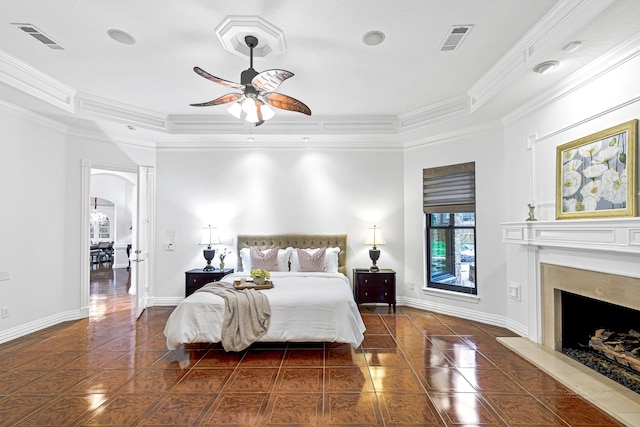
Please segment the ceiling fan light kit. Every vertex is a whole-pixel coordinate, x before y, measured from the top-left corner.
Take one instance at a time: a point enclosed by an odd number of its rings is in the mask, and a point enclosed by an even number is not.
[[[238,119],[243,118],[247,121],[253,123],[258,126],[275,116],[275,112],[268,106],[270,105],[276,108],[302,113],[311,116],[311,110],[302,102],[287,95],[274,92],[283,81],[293,76],[292,72],[279,69],[274,69],[258,72],[253,67],[253,50],[258,44],[257,36],[247,35],[244,40],[250,51],[250,67],[241,73],[240,83],[231,82],[211,75],[199,67],[194,67],[194,71],[202,77],[228,87],[241,90],[241,93],[229,93],[208,102],[192,104],[189,105],[199,107],[210,106],[233,103],[227,111]]]

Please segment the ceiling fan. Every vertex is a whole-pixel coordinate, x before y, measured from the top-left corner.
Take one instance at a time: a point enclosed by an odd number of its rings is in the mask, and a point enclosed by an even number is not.
[[[191,104],[191,106],[201,107],[219,105],[234,102],[228,112],[240,119],[244,111],[246,120],[254,123],[257,127],[276,114],[266,104],[280,109],[298,112],[311,116],[311,111],[308,106],[296,99],[280,93],[273,92],[283,81],[295,75],[289,71],[278,69],[267,70],[259,73],[253,67],[253,48],[258,45],[258,38],[250,35],[245,36],[245,42],[250,50],[250,67],[241,73],[241,83],[236,83],[213,76],[199,67],[194,67],[194,71],[199,75],[207,79],[225,86],[241,90],[241,93],[230,93],[208,102]]]

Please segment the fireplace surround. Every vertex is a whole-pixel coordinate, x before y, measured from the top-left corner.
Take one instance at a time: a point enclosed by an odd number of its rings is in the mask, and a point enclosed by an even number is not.
[[[516,312],[527,313],[524,326],[519,324],[521,337],[498,338],[501,343],[524,357],[580,395],[627,425],[640,425],[640,395],[601,375],[556,350],[561,349],[562,337],[562,322],[556,322],[561,316],[561,293],[565,291],[640,311],[640,217],[626,218],[502,223],[502,242],[516,246],[518,250],[508,250],[508,282],[522,281],[521,298],[517,298],[510,310]]]
[[[557,351],[562,351],[563,338],[562,307],[563,291],[600,301],[640,311],[640,279],[629,277],[543,263],[540,266],[541,273],[543,309],[542,314],[543,331],[542,336],[543,344]]]

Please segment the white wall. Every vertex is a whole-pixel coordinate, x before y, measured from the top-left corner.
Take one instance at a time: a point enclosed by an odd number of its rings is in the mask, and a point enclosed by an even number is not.
[[[66,284],[63,278],[65,251],[65,216],[68,210],[66,202],[66,153],[65,128],[50,122],[40,121],[7,104],[0,104],[0,194],[2,198],[0,213],[0,271],[9,272],[10,280],[0,282],[0,307],[10,307],[10,318],[0,319],[0,331],[59,313],[64,305],[64,288]]]
[[[98,134],[87,135],[84,131],[80,134],[64,126],[5,103],[0,103],[0,193],[3,197],[0,212],[0,272],[9,272],[10,280],[0,281],[0,307],[10,307],[10,317],[0,320],[0,343],[36,330],[67,320],[75,319],[81,316],[81,286],[89,286],[88,279],[81,276],[81,262],[89,262],[88,255],[80,252],[81,238],[81,198],[82,190],[81,173],[83,160],[135,168],[136,164],[125,150]],[[155,162],[154,152],[137,149],[130,152],[136,156],[136,160],[151,164]]]
[[[367,228],[375,224],[383,228],[387,245],[381,247],[382,254],[378,264],[382,267],[395,269],[398,273],[398,282],[403,282],[403,160],[400,150],[326,150],[311,148],[294,149],[160,150],[157,157],[157,174],[156,301],[168,303],[184,296],[184,271],[204,267],[205,263],[199,243],[201,227],[210,224],[232,237],[244,233],[348,233],[348,268],[367,267],[371,264],[364,241]],[[234,252],[226,258],[226,267],[236,267],[235,242],[227,247]],[[176,236],[175,251],[166,251],[164,247],[173,230]]]
[[[576,90],[561,97],[556,92],[538,108],[533,107],[531,113],[512,119],[506,127],[506,165],[508,192],[511,196],[506,201],[506,221],[523,221],[523,207],[531,198],[528,186],[530,176],[534,176],[533,199],[537,207],[537,219],[547,221],[555,221],[556,159],[556,147],[630,120],[640,117],[640,82],[637,77],[640,67],[640,58],[636,57],[620,64],[609,72],[593,80],[587,80]],[[536,288],[537,272],[537,261],[545,254],[515,245],[507,245],[507,281],[522,285],[521,300],[507,299],[507,316],[513,324],[521,325],[522,333],[532,339],[537,340],[538,297]],[[587,253],[579,253],[577,257],[582,257],[594,270],[618,260],[630,257],[608,254],[589,257]],[[640,274],[640,263],[637,259],[628,268]],[[533,151],[527,150],[526,143],[528,138],[535,141]]]
[[[398,291],[404,302],[409,305],[476,319],[496,324],[504,324],[506,291],[504,250],[500,242],[501,238],[500,224],[504,219],[504,205],[507,194],[502,127],[499,123],[474,131],[462,130],[458,133],[454,132],[442,138],[431,136],[430,141],[406,150],[404,154],[404,259],[405,281],[415,283],[415,290],[403,285]],[[424,220],[422,203],[423,187],[423,169],[475,161],[476,179],[476,258],[478,299],[470,298],[444,291],[424,291],[425,279]]]

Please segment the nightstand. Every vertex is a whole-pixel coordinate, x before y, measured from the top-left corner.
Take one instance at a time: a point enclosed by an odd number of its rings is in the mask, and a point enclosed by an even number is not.
[[[234,272],[234,269],[230,268],[226,268],[222,270],[218,269],[206,271],[199,269],[195,269],[185,272],[186,277],[185,286],[185,297],[187,297],[207,283],[218,281],[226,275]]]
[[[391,304],[395,313],[396,310],[396,283],[395,278],[396,274],[394,270],[388,269],[381,269],[375,273],[366,269],[353,269],[354,291],[355,299],[357,304],[370,303],[388,303],[391,308]]]

